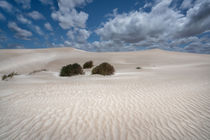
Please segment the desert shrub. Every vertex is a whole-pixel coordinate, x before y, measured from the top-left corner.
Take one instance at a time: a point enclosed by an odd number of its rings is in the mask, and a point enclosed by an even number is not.
[[[74,64],[70,64],[62,67],[61,71],[60,72],[60,76],[71,76],[81,74],[83,74],[83,70],[81,66],[79,64],[75,63]]]
[[[136,69],[141,69],[141,67],[136,67]]]
[[[18,75],[16,72],[13,72],[7,75],[3,75],[2,77],[2,80],[7,80],[8,78],[12,78],[13,76]]]
[[[6,80],[7,79],[7,75],[3,75],[2,78],[2,80]]]
[[[92,70],[92,74],[97,74],[106,75],[110,75],[114,74],[115,70],[113,66],[110,64],[105,62],[97,66]]]
[[[47,71],[47,69],[42,69],[38,70],[35,70],[29,73],[29,75],[30,75],[44,71]]]
[[[93,61],[88,61],[84,63],[83,68],[85,69],[94,67],[93,66]]]

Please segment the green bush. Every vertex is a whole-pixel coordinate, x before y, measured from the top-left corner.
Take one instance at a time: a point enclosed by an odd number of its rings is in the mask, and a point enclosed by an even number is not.
[[[114,74],[115,70],[113,66],[110,64],[105,62],[97,66],[92,70],[92,74],[97,74],[106,75],[110,75]]]
[[[93,61],[88,61],[84,63],[83,68],[86,69],[94,67],[93,66]]]
[[[12,78],[13,76],[18,75],[16,72],[13,72],[7,75],[3,75],[2,77],[2,80],[7,80],[8,78]]]
[[[141,67],[136,67],[136,69],[141,69]]]
[[[76,75],[83,74],[83,70],[81,66],[79,64],[75,63],[74,64],[70,64],[62,67],[61,71],[60,72],[60,76],[71,76]]]

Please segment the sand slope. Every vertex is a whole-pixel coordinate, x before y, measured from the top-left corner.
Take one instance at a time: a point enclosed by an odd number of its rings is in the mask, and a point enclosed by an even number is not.
[[[7,81],[0,81],[0,139],[9,140],[13,139],[22,140],[35,140],[39,139],[54,140],[150,140],[210,140],[210,55],[206,55],[174,52],[170,52],[156,49],[152,50],[137,52],[105,53],[96,53],[86,52],[70,48],[59,48],[55,49],[31,50],[0,50],[0,75],[15,71],[21,74]],[[82,64],[88,60],[93,60],[96,65],[105,61],[109,62],[115,66],[116,70],[115,75],[106,77],[97,75],[90,75],[90,70],[86,70],[86,75],[67,78],[62,78],[58,76],[61,66],[75,62]],[[37,73],[32,75],[28,75],[31,71],[46,68],[48,71]],[[142,66],[140,70],[135,69],[138,66]]]

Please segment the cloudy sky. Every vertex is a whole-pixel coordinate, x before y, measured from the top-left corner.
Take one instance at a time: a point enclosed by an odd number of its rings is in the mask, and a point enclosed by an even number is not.
[[[0,0],[0,48],[43,48],[68,46],[90,51],[130,51],[157,48],[175,51],[202,53],[210,54],[210,0],[53,0]]]

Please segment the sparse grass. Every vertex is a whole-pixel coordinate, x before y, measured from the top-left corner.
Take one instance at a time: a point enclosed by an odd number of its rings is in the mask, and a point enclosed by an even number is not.
[[[83,74],[83,70],[81,66],[79,64],[75,63],[74,64],[70,64],[62,67],[61,71],[60,72],[60,76],[71,76],[76,75]]]
[[[35,70],[29,73],[29,75],[31,75],[39,72],[46,71],[48,70],[46,69],[41,69],[39,70]]]
[[[109,75],[110,75],[114,74],[115,70],[113,66],[110,64],[105,62],[97,66],[92,70],[92,74]]]
[[[88,61],[84,63],[83,68],[84,69],[92,68],[93,66],[93,61]]]
[[[136,69],[141,69],[141,67],[136,67]]]
[[[16,75],[19,75],[15,72],[13,72],[7,75],[3,75],[2,77],[2,80],[7,80],[9,77],[10,79]]]

